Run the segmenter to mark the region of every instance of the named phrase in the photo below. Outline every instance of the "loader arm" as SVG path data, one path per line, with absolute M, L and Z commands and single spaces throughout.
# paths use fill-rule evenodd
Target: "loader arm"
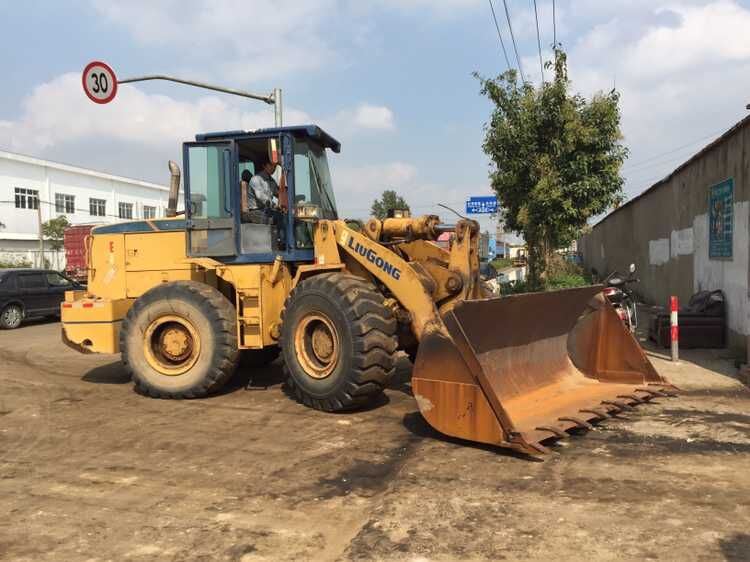
M 417 272 L 399 255 L 368 237 L 350 228 L 342 221 L 332 221 L 335 238 L 339 247 L 386 287 L 410 314 L 414 335 L 419 341 L 426 333 L 441 332 L 448 336 L 447 330 L 440 317 L 430 292 Z

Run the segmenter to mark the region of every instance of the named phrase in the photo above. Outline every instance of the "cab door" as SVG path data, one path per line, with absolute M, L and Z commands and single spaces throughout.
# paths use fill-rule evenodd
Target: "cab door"
M 233 211 L 239 190 L 234 153 L 234 143 L 230 142 L 210 143 L 184 143 L 183 148 L 183 158 L 185 173 L 185 195 L 187 246 L 187 256 L 232 257 L 237 254 L 236 231 L 236 219 Z

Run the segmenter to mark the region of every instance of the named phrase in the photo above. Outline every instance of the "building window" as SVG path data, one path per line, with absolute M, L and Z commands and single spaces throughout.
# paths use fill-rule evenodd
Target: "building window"
M 144 205 L 143 208 L 143 218 L 146 219 L 152 219 L 156 218 L 156 208 L 157 207 Z
M 105 216 L 106 206 L 106 200 L 93 198 L 89 198 L 90 216 Z
M 57 193 L 55 195 L 55 209 L 56 213 L 66 213 L 70 214 L 75 213 L 74 197 L 75 196 Z
M 119 218 L 124 219 L 133 219 L 133 203 L 126 203 L 120 202 L 118 205 Z
M 39 194 L 38 190 L 27 189 L 25 188 L 15 187 L 15 207 L 21 209 L 38 209 L 39 205 Z

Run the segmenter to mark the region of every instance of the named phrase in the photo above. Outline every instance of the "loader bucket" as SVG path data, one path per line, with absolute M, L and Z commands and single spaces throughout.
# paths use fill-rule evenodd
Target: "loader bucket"
M 422 415 L 438 431 L 451 436 L 489 444 L 511 447 L 532 454 L 548 451 L 541 442 L 549 439 L 567 437 L 566 431 L 575 428 L 591 428 L 591 422 L 600 420 L 657 396 L 672 395 L 675 388 L 656 372 L 637 342 L 601 294 L 601 285 L 564 290 L 461 302 L 445 315 L 444 320 L 449 336 L 439 331 L 425 334 L 420 343 L 412 378 L 412 387 Z

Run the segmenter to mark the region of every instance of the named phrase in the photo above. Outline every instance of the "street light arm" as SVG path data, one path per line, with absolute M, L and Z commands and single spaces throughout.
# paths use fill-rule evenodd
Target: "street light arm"
M 145 76 L 135 77 L 118 80 L 118 84 L 122 84 L 136 82 L 154 80 L 164 80 L 225 93 L 258 100 L 266 103 L 270 105 L 276 105 L 275 95 L 276 89 L 273 94 L 267 95 L 261 95 L 248 92 L 241 90 L 233 89 L 174 77 L 166 75 L 147 75 Z

